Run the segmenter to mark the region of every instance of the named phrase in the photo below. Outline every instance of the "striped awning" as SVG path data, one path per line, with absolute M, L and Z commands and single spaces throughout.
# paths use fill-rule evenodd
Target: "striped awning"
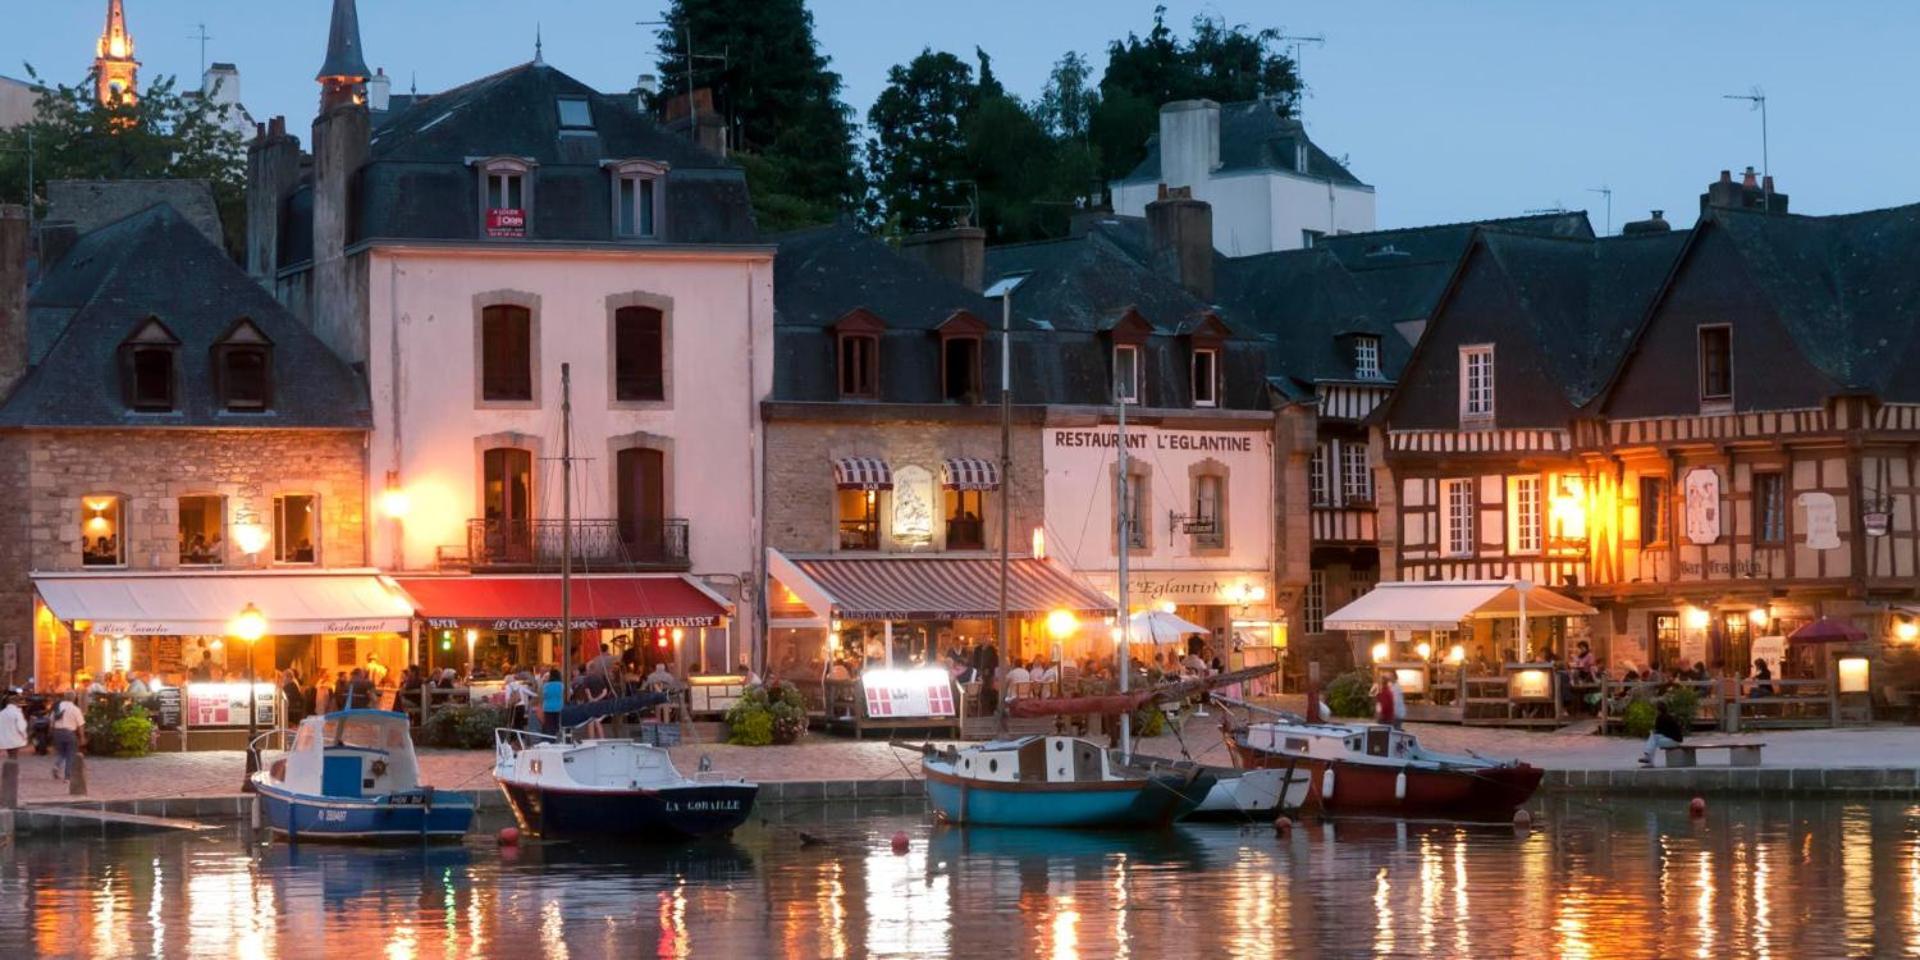
M 847 457 L 834 462 L 835 485 L 841 489 L 872 490 L 889 490 L 893 488 L 893 481 L 890 469 L 886 462 L 877 458 L 861 457 Z
M 902 620 L 987 619 L 998 615 L 999 561 L 985 558 L 906 557 L 902 558 L 797 559 L 791 561 L 831 602 L 834 616 L 858 620 Z M 1007 602 L 1009 614 L 1021 616 L 1039 615 L 1062 608 L 1082 614 L 1113 614 L 1115 605 L 1106 595 L 1042 560 L 1020 558 L 1008 561 Z
M 992 461 L 982 458 L 955 457 L 944 461 L 942 473 L 943 487 L 960 490 L 994 490 L 999 488 L 999 477 L 997 467 Z

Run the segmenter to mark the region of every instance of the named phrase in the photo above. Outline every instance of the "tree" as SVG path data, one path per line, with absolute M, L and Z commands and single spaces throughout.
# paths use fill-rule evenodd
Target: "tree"
M 130 102 L 123 99 L 102 105 L 96 99 L 92 72 L 79 84 L 42 87 L 33 122 L 0 133 L 0 196 L 10 200 L 28 195 L 27 164 L 31 142 L 35 206 L 44 210 L 43 184 L 55 179 L 202 179 L 210 181 L 231 252 L 238 255 L 245 249 L 245 156 L 242 138 L 224 125 L 227 110 L 195 92 L 179 93 L 176 77 L 162 77 Z M 26 71 L 37 83 L 40 79 L 29 64 Z
M 711 89 L 716 107 L 728 121 L 752 194 L 757 218 L 762 229 L 780 230 L 829 220 L 853 204 L 860 192 L 850 109 L 840 100 L 841 77 L 829 69 L 830 59 L 820 54 L 813 32 L 813 19 L 802 0 L 674 0 L 665 16 L 666 24 L 660 31 L 662 90 L 655 107 L 687 91 L 687 42 L 689 29 L 693 46 L 693 85 Z
M 1156 7 L 1152 28 L 1144 38 L 1134 34 L 1109 44 L 1107 66 L 1101 81 L 1099 102 L 1090 115 L 1090 138 L 1100 158 L 1102 176 L 1108 180 L 1124 176 L 1145 157 L 1146 140 L 1157 131 L 1159 106 L 1171 101 L 1204 98 L 1222 102 L 1268 99 L 1283 116 L 1293 112 L 1300 86 L 1294 62 L 1278 49 L 1280 30 L 1271 28 L 1255 31 L 1242 24 L 1229 25 L 1221 19 L 1198 16 L 1192 21 L 1192 39 L 1183 42 L 1165 25 L 1165 7 Z
M 908 65 L 889 68 L 888 83 L 867 115 L 874 135 L 867 145 L 867 169 L 873 192 L 868 202 L 871 213 L 910 233 L 953 224 L 956 212 L 970 209 L 973 192 L 961 127 L 977 97 L 971 68 L 952 54 L 923 49 Z

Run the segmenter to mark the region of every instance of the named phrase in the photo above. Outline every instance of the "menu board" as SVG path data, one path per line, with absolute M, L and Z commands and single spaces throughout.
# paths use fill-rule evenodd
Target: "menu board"
M 161 671 L 177 671 L 182 669 L 182 639 L 178 636 L 159 636 L 152 639 L 152 651 L 153 669 Z
M 957 715 L 950 674 L 940 668 L 896 669 L 868 669 L 861 676 L 865 699 L 867 717 L 874 719 L 892 718 L 949 717 Z
M 162 729 L 178 729 L 181 725 L 183 702 L 183 692 L 179 686 L 161 688 L 154 695 L 158 726 Z
M 233 726 L 247 725 L 248 688 L 246 683 L 221 683 L 195 682 L 187 686 L 185 718 L 187 725 L 191 728 Z M 256 685 L 255 696 L 257 723 L 262 726 L 272 726 L 275 721 L 275 700 L 273 684 L 261 683 Z

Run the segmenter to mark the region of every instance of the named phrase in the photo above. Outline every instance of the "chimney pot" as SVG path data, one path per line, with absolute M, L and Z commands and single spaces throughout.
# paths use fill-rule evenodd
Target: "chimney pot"
M 1730 170 L 1724 169 L 1720 172 L 1719 182 L 1724 183 L 1731 183 L 1731 174 Z
M 902 254 L 921 261 L 940 275 L 978 294 L 983 289 L 985 236 L 984 229 L 963 224 L 957 227 L 920 233 L 903 238 L 900 249 Z
M 1749 166 L 1745 168 L 1742 179 L 1742 186 L 1748 188 L 1757 188 L 1757 177 L 1754 168 Z

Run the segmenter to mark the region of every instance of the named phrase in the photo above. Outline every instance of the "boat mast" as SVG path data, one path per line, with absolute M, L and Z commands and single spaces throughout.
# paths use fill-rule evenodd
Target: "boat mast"
M 1010 337 L 1011 287 L 1001 294 L 1002 310 L 1001 390 L 1000 405 L 1001 424 L 1000 451 L 1000 542 L 998 580 L 998 643 L 1002 659 L 1009 656 L 1008 573 L 1009 562 L 1011 497 L 1010 424 L 1011 391 L 1010 378 Z
M 1120 622 L 1119 667 L 1119 692 L 1128 693 L 1131 664 L 1130 649 L 1131 620 L 1129 606 L 1129 553 L 1133 516 L 1128 468 L 1128 454 L 1126 432 L 1126 399 L 1116 380 L 1117 434 L 1118 466 L 1116 484 L 1119 519 L 1118 584 L 1117 599 Z M 1122 760 L 1131 760 L 1131 711 L 1123 711 L 1120 720 Z
M 561 670 L 563 691 L 571 689 L 570 654 L 572 627 L 571 604 L 572 548 L 571 512 L 571 472 L 572 468 L 571 439 L 570 363 L 561 363 L 562 406 L 562 486 L 561 631 Z

